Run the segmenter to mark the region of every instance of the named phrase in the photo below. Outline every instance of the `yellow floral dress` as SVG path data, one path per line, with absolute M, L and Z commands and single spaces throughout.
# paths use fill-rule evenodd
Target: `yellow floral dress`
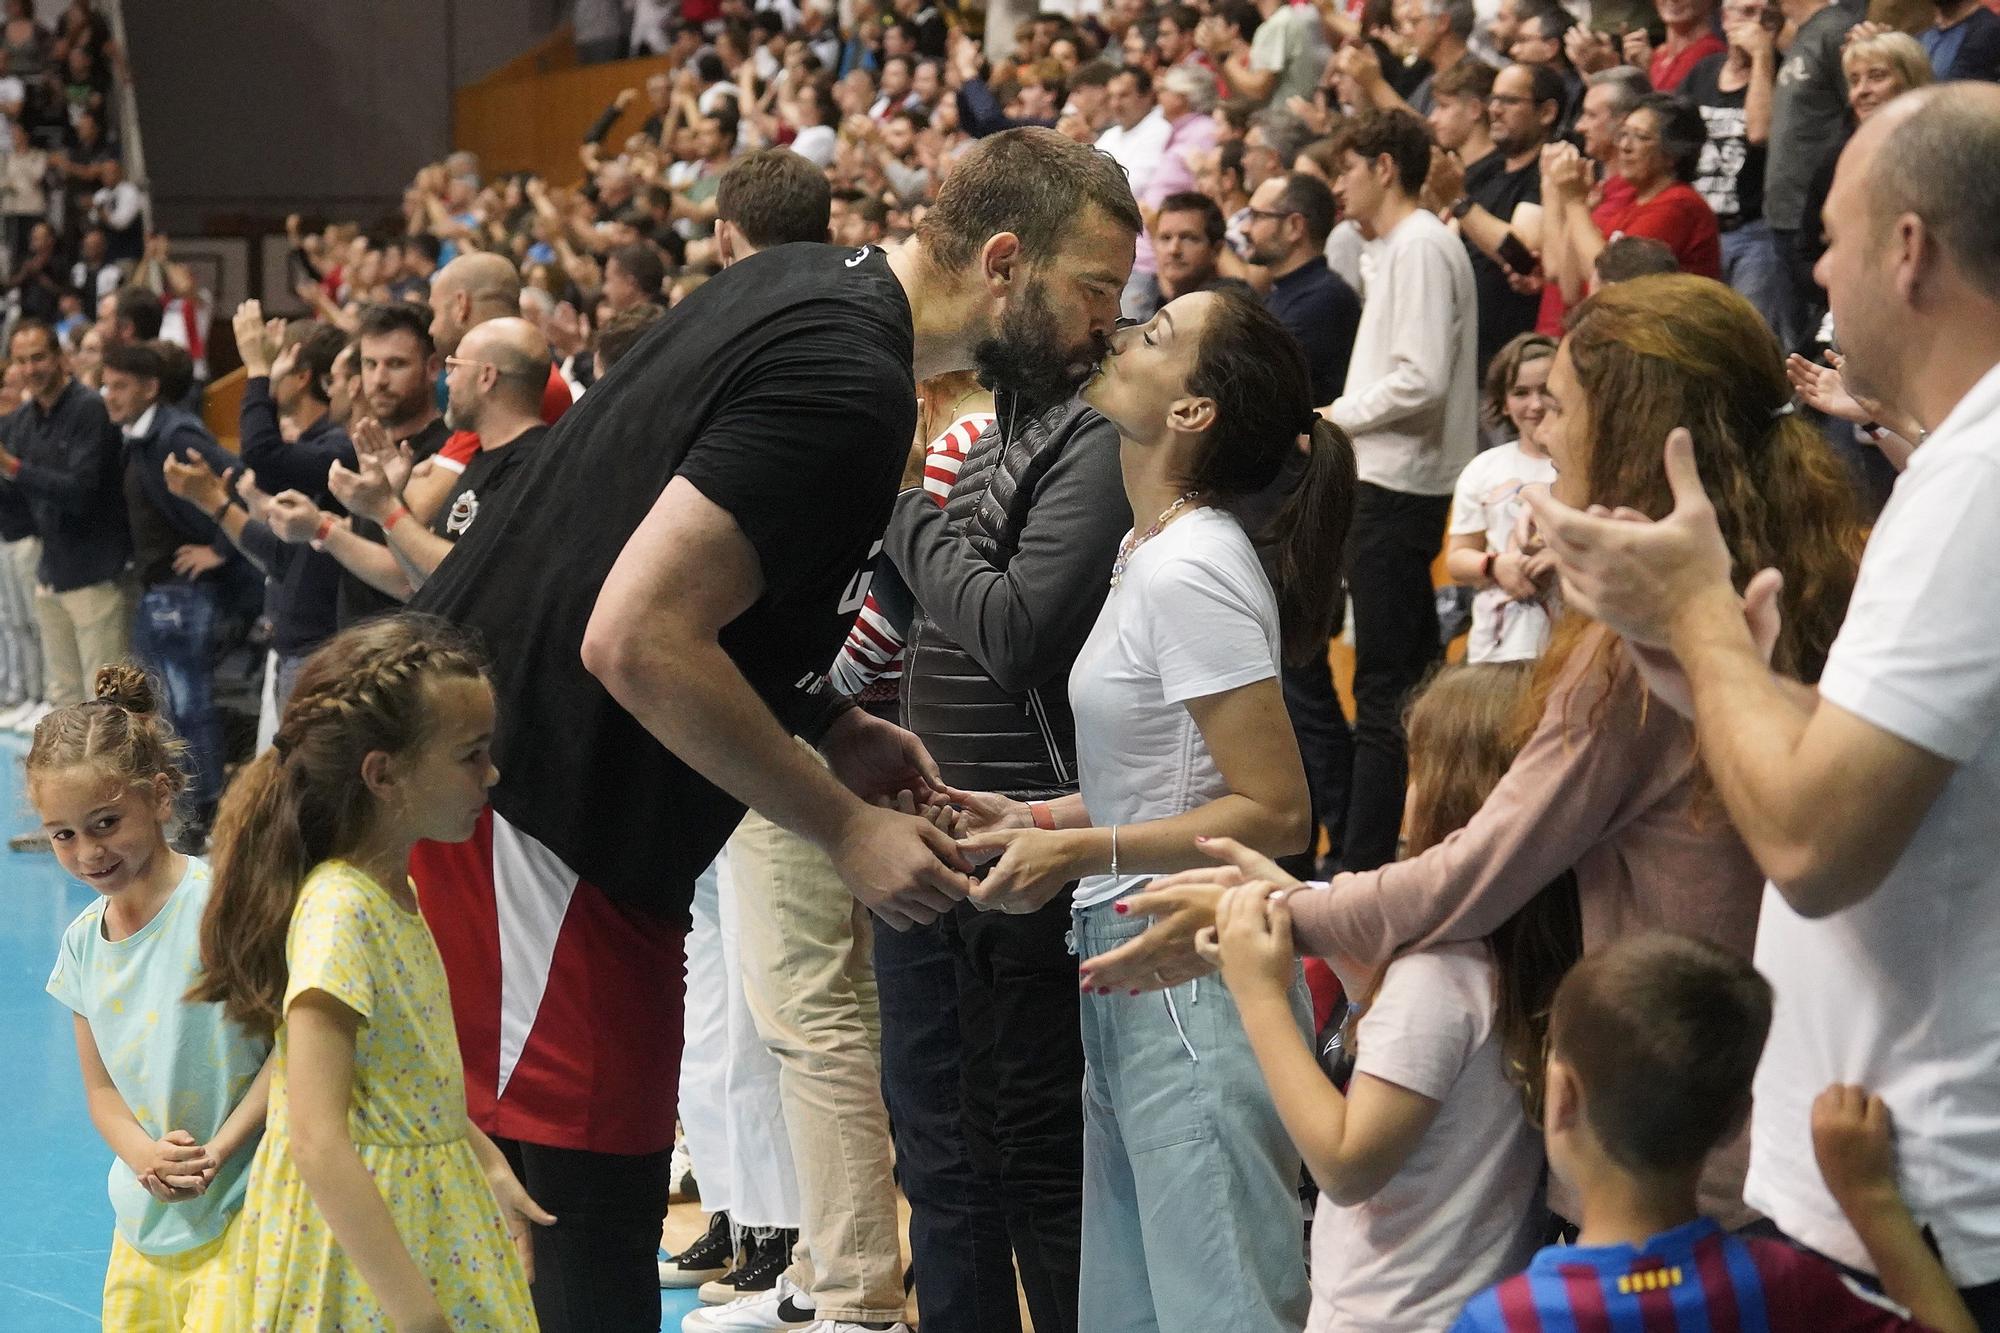
M 422 916 L 399 905 L 385 888 L 351 865 L 331 860 L 314 869 L 301 892 L 287 939 L 290 976 L 285 1007 L 307 989 L 323 991 L 363 1016 L 356 1040 L 350 1134 L 417 1265 L 428 1277 L 453 1330 L 516 1333 L 537 1328 L 525 1274 L 467 1135 L 463 1075 L 441 958 Z M 292 1162 L 287 1094 L 288 1031 L 279 1028 L 268 1127 L 252 1165 L 232 1266 L 230 1329 L 264 1333 L 389 1330 L 388 1318 L 331 1233 Z

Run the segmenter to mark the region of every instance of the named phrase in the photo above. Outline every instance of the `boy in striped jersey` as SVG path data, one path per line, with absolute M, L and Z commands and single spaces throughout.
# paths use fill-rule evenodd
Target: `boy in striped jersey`
M 1654 933 L 1630 937 L 1584 958 L 1561 984 L 1550 1018 L 1544 1121 L 1549 1164 L 1582 1198 L 1579 1243 L 1544 1248 L 1524 1271 L 1469 1302 L 1453 1333 L 1854 1333 L 1929 1328 L 1948 1333 L 1974 1333 L 1973 1320 L 1896 1189 L 1887 1111 L 1863 1089 L 1835 1085 L 1823 1091 L 1814 1107 L 1812 1137 L 1823 1175 L 1876 1264 L 1884 1290 L 1911 1315 L 1854 1286 L 1832 1262 L 1780 1241 L 1731 1235 L 1697 1213 L 1696 1184 L 1707 1154 L 1734 1132 L 1749 1109 L 1751 1081 L 1769 1028 L 1773 993 L 1747 961 L 1690 938 Z

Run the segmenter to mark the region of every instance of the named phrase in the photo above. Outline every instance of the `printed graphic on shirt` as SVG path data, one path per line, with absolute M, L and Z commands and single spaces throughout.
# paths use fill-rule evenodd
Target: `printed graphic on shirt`
M 446 535 L 454 539 L 462 535 L 470 528 L 478 513 L 479 503 L 477 494 L 468 489 L 456 497 L 450 508 L 446 523 Z

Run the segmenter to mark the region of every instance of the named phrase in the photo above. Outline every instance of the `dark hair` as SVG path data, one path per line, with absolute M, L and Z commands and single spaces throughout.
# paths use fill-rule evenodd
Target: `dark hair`
M 826 173 L 790 149 L 772 148 L 745 154 L 730 166 L 721 177 L 715 195 L 717 218 L 733 223 L 751 246 L 760 249 L 796 242 L 825 242 L 830 220 L 830 189 Z
M 1232 139 L 1216 145 L 1218 175 L 1231 172 L 1236 177 L 1237 187 L 1242 188 L 1244 181 L 1244 163 L 1245 147 L 1241 139 Z
M 1520 22 L 1538 21 L 1546 26 L 1542 35 L 1552 40 L 1556 48 L 1555 61 L 1567 65 L 1567 54 L 1563 46 L 1563 40 L 1569 30 L 1577 25 L 1575 19 L 1561 6 L 1550 0 L 1532 5 L 1520 16 Z
M 1019 237 L 1023 254 L 1032 264 L 1058 253 L 1087 209 L 1096 208 L 1122 229 L 1136 235 L 1143 223 L 1123 168 L 1110 156 L 1049 129 L 1020 128 L 981 138 L 960 158 L 941 186 L 936 203 L 928 210 L 916 231 L 932 264 L 953 274 L 970 266 L 989 237 L 1008 231 Z
M 614 261 L 629 276 L 648 300 L 662 299 L 666 274 L 666 266 L 658 250 L 649 243 L 641 241 L 617 247 L 607 258 L 607 265 Z
M 371 752 L 405 753 L 426 741 L 432 722 L 425 689 L 439 678 L 485 678 L 485 658 L 463 632 L 435 618 L 405 613 L 364 622 L 339 633 L 304 664 L 272 745 L 239 773 L 222 799 L 213 841 L 213 891 L 201 925 L 202 972 L 187 998 L 223 1004 L 227 1016 L 254 1032 L 270 1033 L 281 1023 L 288 976 L 285 942 L 300 890 L 315 865 L 358 848 L 376 817 L 375 800 L 360 776 L 363 758 Z
M 189 747 L 174 731 L 161 707 L 161 691 L 143 669 L 122 663 L 102 666 L 95 673 L 91 700 L 54 710 L 37 723 L 25 763 L 30 784 L 39 773 L 86 763 L 102 768 L 128 786 L 152 785 L 164 777 L 169 795 L 177 800 L 190 785 L 184 766 Z
M 712 49 L 705 49 L 697 53 L 694 62 L 695 72 L 702 81 L 711 84 L 721 82 L 727 78 L 728 70 L 720 55 Z
M 167 340 L 154 340 L 151 344 L 160 359 L 160 398 L 175 405 L 187 398 L 195 382 L 193 358 L 183 346 Z
M 1425 8 L 1428 16 L 1441 16 L 1446 20 L 1447 30 L 1463 42 L 1470 37 L 1477 23 L 1477 12 L 1472 0 L 1429 0 Z
M 1341 151 L 1350 152 L 1369 162 L 1387 154 L 1395 165 L 1398 181 L 1404 193 L 1414 197 L 1420 192 L 1429 171 L 1433 136 L 1424 121 L 1408 109 L 1369 109 L 1345 120 L 1335 135 Z
M 405 250 L 414 250 L 423 255 L 427 261 L 435 269 L 442 254 L 442 239 L 428 232 L 422 232 L 404 237 L 403 243 Z
M 1872 220 L 1877 228 L 1889 225 L 1901 213 L 1914 211 L 1940 240 L 1942 250 L 1988 300 L 2000 300 L 2000 232 L 1993 220 L 2000 215 L 2000 174 L 1992 166 L 2000 157 L 2000 119 L 1973 89 L 1957 82 L 1905 94 L 1917 109 L 1893 127 L 1880 144 L 1868 175 Z
M 1220 245 L 1226 235 L 1227 225 L 1220 208 L 1210 196 L 1196 191 L 1183 191 L 1166 196 L 1156 210 L 1156 218 L 1162 218 L 1170 213 L 1193 212 L 1201 215 L 1205 235 L 1210 246 Z
M 328 380 L 335 362 L 348 343 L 345 333 L 335 325 L 316 320 L 299 320 L 287 328 L 287 341 L 298 345 L 294 369 L 308 371 L 308 392 L 321 403 L 329 402 Z
M 1551 64 L 1523 65 L 1529 72 L 1531 83 L 1531 94 L 1537 107 L 1552 102 L 1557 106 L 1557 124 L 1561 123 L 1563 112 L 1567 105 L 1569 94 L 1567 85 L 1562 76 Z
M 740 124 L 741 113 L 740 108 L 734 99 L 724 99 L 716 108 L 710 119 L 715 122 L 726 144 L 733 144 L 736 139 Z
M 1557 339 L 1548 336 L 1530 332 L 1517 335 L 1505 344 L 1495 353 L 1486 373 L 1481 408 L 1482 421 L 1490 428 L 1498 430 L 1508 426 L 1505 404 L 1521 366 L 1536 360 L 1552 359 L 1557 349 Z
M 1300 435 L 1310 440 L 1302 473 L 1273 518 L 1252 535 L 1263 554 L 1278 598 L 1285 661 L 1296 664 L 1326 652 L 1340 588 L 1344 547 L 1356 497 L 1356 464 L 1352 445 L 1345 432 L 1315 412 L 1309 368 L 1298 342 L 1254 295 L 1225 289 L 1211 294 L 1213 304 L 1188 381 L 1188 392 L 1215 400 L 1215 418 L 1205 437 L 1206 449 L 1187 483 L 1224 503 L 1254 501 L 1278 482 L 1297 458 Z
M 619 312 L 601 326 L 593 336 L 592 349 L 596 358 L 601 361 L 603 370 L 607 371 L 627 354 L 651 327 L 665 317 L 666 309 L 658 303 L 648 301 Z
M 11 357 L 14 344 L 22 334 L 38 332 L 44 337 L 50 352 L 61 352 L 61 344 L 53 328 L 48 322 L 34 316 L 25 316 L 15 322 L 8 334 L 8 350 Z
M 1652 238 L 1635 236 L 1619 236 L 1601 250 L 1594 264 L 1594 271 L 1601 285 L 1609 285 L 1651 275 L 1676 273 L 1680 271 L 1679 263 L 1670 247 L 1663 242 Z
M 1287 172 L 1282 178 L 1285 187 L 1278 197 L 1280 211 L 1299 214 L 1305 222 L 1307 238 L 1315 250 L 1323 249 L 1338 217 L 1338 206 L 1330 187 L 1316 176 L 1300 172 Z
M 1182 33 L 1191 35 L 1199 23 L 1200 13 L 1193 5 L 1185 3 L 1170 3 L 1161 7 L 1156 16 L 1159 22 L 1172 22 Z
M 1690 103 L 1670 94 L 1654 93 L 1641 98 L 1628 115 L 1643 111 L 1650 111 L 1658 122 L 1661 149 L 1668 159 L 1675 179 L 1684 182 L 1691 181 L 1695 176 L 1707 138 L 1706 125 L 1699 111 Z
M 1479 99 L 1483 105 L 1491 92 L 1497 72 L 1491 65 L 1475 56 L 1468 55 L 1435 75 L 1432 86 L 1433 98 L 1471 96 Z
M 930 123 L 930 114 L 920 106 L 906 106 L 897 108 L 886 117 L 887 122 L 901 120 L 907 122 L 915 132 L 920 132 L 928 128 Z
M 1661 931 L 1624 937 L 1584 956 L 1557 989 L 1550 1021 L 1550 1056 L 1571 1068 L 1582 1090 L 1584 1118 L 1608 1155 L 1627 1171 L 1649 1174 L 1698 1170 L 1709 1154 L 1738 1128 L 1749 1109 L 1752 1079 L 1769 1031 L 1773 990 L 1747 960 L 1702 940 Z
M 136 340 L 149 340 L 159 337 L 163 319 L 163 303 L 157 294 L 146 288 L 128 284 L 118 290 L 114 299 L 114 318 L 119 321 L 131 323 Z
M 1212 10 L 1228 25 L 1237 30 L 1243 40 L 1250 40 L 1262 24 L 1262 17 L 1256 5 L 1248 0 L 1224 0 Z
M 1067 82 L 1070 91 L 1090 87 L 1107 87 L 1110 80 L 1120 71 L 1108 61 L 1101 59 L 1094 59 L 1078 66 L 1070 75 Z
M 1153 77 L 1144 67 L 1127 65 L 1115 70 L 1114 77 L 1125 76 L 1133 79 L 1136 92 L 1143 96 L 1151 96 L 1153 89 Z
M 433 315 L 429 307 L 415 302 L 395 301 L 368 304 L 362 308 L 357 327 L 357 338 L 378 338 L 404 332 L 415 338 L 423 359 L 427 360 L 437 351 L 430 330 Z
M 147 342 L 116 343 L 103 350 L 103 367 L 135 378 L 152 379 L 158 384 L 164 377 L 162 359 L 154 343 Z

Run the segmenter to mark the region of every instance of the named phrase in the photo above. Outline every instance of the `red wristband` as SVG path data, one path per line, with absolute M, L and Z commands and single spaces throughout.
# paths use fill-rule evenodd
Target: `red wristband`
M 332 514 L 323 514 L 313 536 L 309 542 L 310 548 L 315 551 L 322 550 L 325 542 L 336 526 L 336 520 Z
M 382 526 L 385 533 L 393 528 L 403 517 L 408 516 L 410 512 L 404 505 L 398 504 L 384 520 Z
M 1052 831 L 1057 828 L 1051 807 L 1046 802 L 1030 802 L 1028 808 L 1034 826 L 1039 829 Z

